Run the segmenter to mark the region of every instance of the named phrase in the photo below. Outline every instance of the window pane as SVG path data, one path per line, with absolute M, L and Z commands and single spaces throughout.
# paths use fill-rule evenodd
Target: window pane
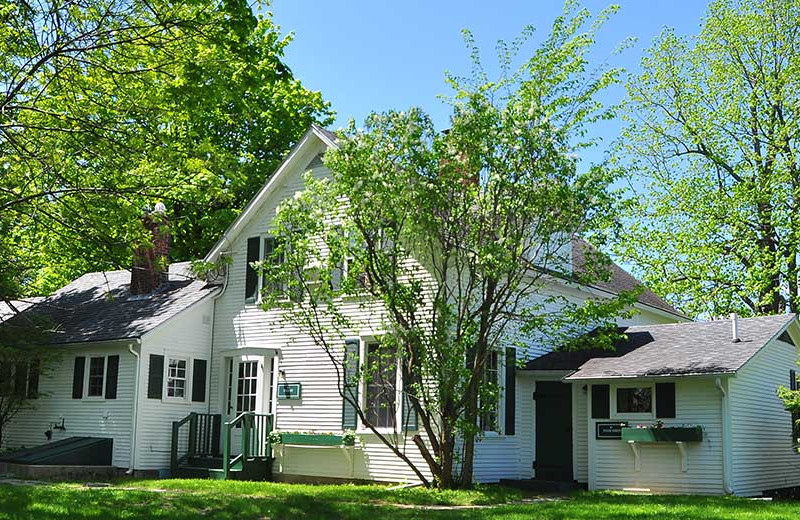
M 481 406 L 482 413 L 479 418 L 480 426 L 482 431 L 498 431 L 498 411 L 499 401 L 495 399 L 485 406 Z M 495 350 L 488 355 L 484 369 L 484 381 L 488 384 L 499 385 L 498 354 Z
M 652 389 L 649 387 L 637 387 L 635 388 L 617 388 L 617 413 L 652 413 Z
M 248 361 L 239 363 L 237 388 L 236 411 L 238 413 L 255 411 L 256 407 L 257 376 L 258 372 L 257 361 Z
M 90 396 L 102 396 L 103 394 L 104 379 L 105 361 L 105 357 L 93 357 L 90 359 L 89 376 L 87 395 Z
M 167 385 L 167 397 L 184 399 L 186 395 L 186 380 L 187 376 L 186 369 L 187 364 L 186 360 L 170 358 L 168 362 Z
M 369 372 L 366 388 L 366 419 L 375 426 L 393 428 L 395 424 L 396 410 L 396 386 L 397 368 L 395 351 L 386 349 L 381 349 L 379 343 L 372 343 L 367 346 L 367 368 Z

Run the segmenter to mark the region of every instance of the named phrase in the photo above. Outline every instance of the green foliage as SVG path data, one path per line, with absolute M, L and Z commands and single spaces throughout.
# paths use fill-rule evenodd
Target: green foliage
M 451 124 L 445 133 L 435 129 L 429 116 L 419 109 L 370 115 L 361 129 L 353 122 L 339 135 L 338 146 L 324 157 L 333 178 L 305 175 L 305 190 L 281 204 L 273 226 L 279 244 L 274 257 L 256 265 L 267 280 L 262 300 L 264 309 L 280 313 L 313 337 L 343 375 L 342 354 L 344 339 L 371 329 L 381 342 L 371 359 L 362 360 L 358 379 L 391 395 L 395 390 L 394 366 L 398 365 L 404 383 L 403 400 L 416 410 L 421 432 L 414 439 L 438 485 L 445 487 L 472 482 L 473 439 L 494 423 L 501 393 L 496 377 L 486 377 L 488 360 L 504 357 L 505 346 L 542 343 L 558 346 L 590 327 L 612 321 L 635 299 L 635 293 L 577 304 L 551 288 L 558 281 L 588 283 L 607 273 L 596 255 L 587 255 L 588 268 L 579 274 L 572 271 L 572 242 L 575 235 L 602 237 L 614 223 L 614 194 L 608 188 L 611 177 L 601 165 L 579 173 L 576 152 L 592 144 L 585 136 L 589 125 L 612 114 L 596 100 L 596 94 L 617 80 L 618 70 L 590 72 L 586 60 L 595 32 L 613 9 L 594 19 L 570 1 L 545 40 L 518 69 L 511 66 L 533 31 L 529 28 L 512 44 L 499 43 L 500 80 L 487 79 L 469 32 L 464 35 L 474 60 L 474 74 L 467 79 L 448 75 L 447 82 L 453 90 Z M 361 403 L 347 397 L 340 377 L 340 392 L 355 405 L 360 419 L 426 482 L 426 478 L 406 455 L 404 424 L 395 424 L 394 433 L 379 431 Z M 401 400 L 385 404 L 395 416 Z M 452 474 L 457 462 L 462 474 Z
M 173 260 L 202 257 L 312 121 L 328 122 L 332 112 L 319 93 L 305 89 L 281 60 L 291 37 L 281 35 L 269 14 L 256 16 L 248 3 L 238 1 L 88 0 L 77 2 L 0 0 L 0 179 L 0 296 L 47 293 L 86 271 L 130 266 L 131 246 L 145 237 L 140 218 L 144 205 L 164 201 L 173 219 Z
M 665 28 L 642 60 L 642 74 L 629 80 L 626 118 L 629 124 L 618 144 L 621 174 L 636 188 L 645 188 L 630 201 L 630 224 L 622 240 L 620 252 L 628 261 L 644 267 L 645 283 L 692 316 L 723 315 L 733 311 L 746 315 L 798 311 L 798 242 L 800 227 L 798 151 L 798 93 L 800 89 L 800 1 L 718 0 L 711 3 L 698 36 L 682 37 Z

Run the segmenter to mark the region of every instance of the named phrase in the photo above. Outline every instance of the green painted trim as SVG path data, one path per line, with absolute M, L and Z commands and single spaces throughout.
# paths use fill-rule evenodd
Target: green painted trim
M 303 445 L 314 446 L 338 446 L 342 445 L 343 439 L 343 435 L 321 434 L 287 433 L 281 433 L 281 436 L 283 444 Z
M 648 443 L 659 442 L 697 442 L 702 441 L 703 437 L 702 426 L 690 426 L 688 427 L 666 427 L 656 428 L 652 427 L 642 428 L 632 428 L 630 427 L 622 428 L 622 440 Z

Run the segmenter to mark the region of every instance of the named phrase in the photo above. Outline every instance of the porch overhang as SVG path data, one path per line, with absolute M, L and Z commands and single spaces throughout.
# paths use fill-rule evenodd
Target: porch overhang
M 279 357 L 282 349 L 273 347 L 245 346 L 247 347 L 234 348 L 217 351 L 217 354 L 223 357 L 246 356 L 256 356 L 275 357 Z

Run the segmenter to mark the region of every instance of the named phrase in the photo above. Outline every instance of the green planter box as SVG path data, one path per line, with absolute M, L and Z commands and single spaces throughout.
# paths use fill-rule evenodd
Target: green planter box
M 687 426 L 689 427 L 635 428 L 622 428 L 622 440 L 646 443 L 661 442 L 697 442 L 702 441 L 703 435 L 701 426 Z
M 342 446 L 343 436 L 339 435 L 317 434 L 307 434 L 281 433 L 282 442 L 285 444 L 313 446 Z

